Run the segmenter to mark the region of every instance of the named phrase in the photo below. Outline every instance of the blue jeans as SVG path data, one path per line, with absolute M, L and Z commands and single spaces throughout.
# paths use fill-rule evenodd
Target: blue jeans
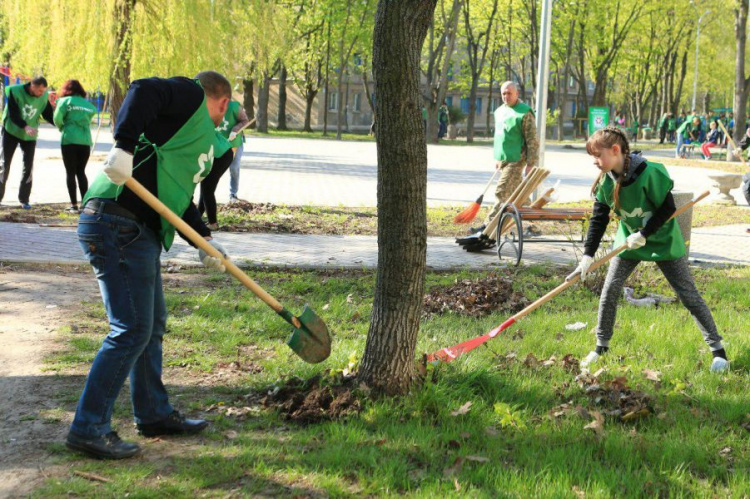
M 229 168 L 230 174 L 230 197 L 237 197 L 239 182 L 241 159 L 244 147 L 244 143 L 241 143 L 235 152 L 234 158 Z
M 126 378 L 130 377 L 131 400 L 136 423 L 152 423 L 163 419 L 173 412 L 162 379 L 162 339 L 164 335 L 167 315 L 160 272 L 161 242 L 152 230 L 133 220 L 104 213 L 91 214 L 84 212 L 79 218 L 78 233 L 79 241 L 95 272 L 110 325 L 110 330 L 94 360 L 82 393 L 71 428 L 72 432 L 81 436 L 94 437 L 110 433 L 113 407 Z
M 678 133 L 677 135 L 676 142 L 676 157 L 680 156 L 682 145 L 683 147 L 684 139 L 682 133 Z

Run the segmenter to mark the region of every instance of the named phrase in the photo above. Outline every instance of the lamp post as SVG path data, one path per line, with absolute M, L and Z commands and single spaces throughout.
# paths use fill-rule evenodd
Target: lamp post
M 693 88 L 692 105 L 692 110 L 696 109 L 697 84 L 698 80 L 698 68 L 699 48 L 700 26 L 702 21 L 705 16 L 712 12 L 711 10 L 707 10 L 699 17 L 696 32 L 696 48 L 695 57 L 694 80 Z M 697 9 L 694 2 L 691 1 L 692 6 Z
M 552 0 L 541 0 L 542 4 L 540 38 L 537 77 L 536 121 L 539 144 L 539 152 L 538 167 L 544 168 L 544 154 L 546 138 L 547 95 L 548 91 L 550 48 L 551 20 Z

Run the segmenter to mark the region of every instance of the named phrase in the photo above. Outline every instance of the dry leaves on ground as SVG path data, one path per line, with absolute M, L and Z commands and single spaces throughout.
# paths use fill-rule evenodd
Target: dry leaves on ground
M 424 298 L 424 304 L 423 313 L 428 316 L 433 314 L 452 313 L 474 317 L 480 317 L 495 312 L 506 312 L 515 313 L 527 306 L 529 302 L 521 293 L 513 292 L 511 280 L 495 274 L 491 274 L 479 279 L 468 279 L 456 280 L 453 285 L 434 287 Z

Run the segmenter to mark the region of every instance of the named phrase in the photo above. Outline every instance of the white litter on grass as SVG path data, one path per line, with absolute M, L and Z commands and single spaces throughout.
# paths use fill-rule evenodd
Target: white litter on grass
M 635 298 L 633 289 L 629 287 L 624 287 L 623 290 L 626 300 L 633 305 L 643 307 L 654 307 L 662 303 L 671 303 L 675 301 L 675 298 L 666 297 L 661 295 L 649 293 L 645 298 Z
M 574 322 L 576 323 L 569 324 L 565 326 L 565 329 L 571 331 L 577 331 L 583 329 L 587 326 L 587 323 L 581 322 Z
M 57 305 L 53 304 L 49 305 L 48 306 L 47 304 L 46 309 L 52 309 L 57 308 Z

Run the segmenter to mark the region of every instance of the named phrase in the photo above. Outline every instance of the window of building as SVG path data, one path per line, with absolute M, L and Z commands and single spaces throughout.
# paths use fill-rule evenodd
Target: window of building
M 445 100 L 448 106 L 453 106 L 453 97 L 451 96 L 448 97 L 447 96 Z
M 355 93 L 353 97 L 354 97 L 353 101 L 354 111 L 356 112 L 360 112 L 361 110 L 361 94 L 359 93 Z
M 331 110 L 337 110 L 338 108 L 338 94 L 337 92 L 333 92 L 329 94 L 329 100 L 328 109 Z
M 476 98 L 476 114 L 478 115 L 482 113 L 482 98 L 480 97 L 478 98 Z
M 462 113 L 467 114 L 468 114 L 469 110 L 469 99 L 467 98 L 461 98 L 460 102 L 460 106 Z

